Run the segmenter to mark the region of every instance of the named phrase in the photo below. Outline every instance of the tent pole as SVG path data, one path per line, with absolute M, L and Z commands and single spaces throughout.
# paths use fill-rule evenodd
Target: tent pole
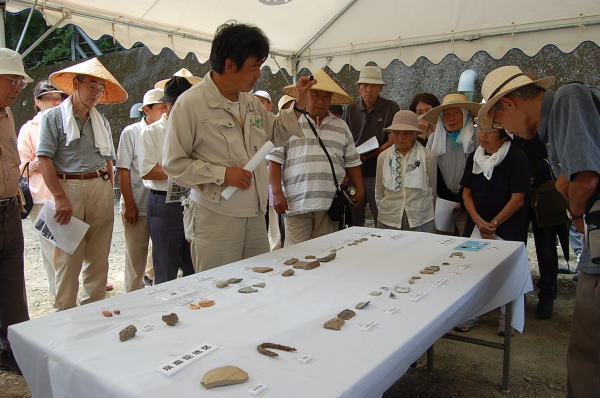
M 48 36 L 55 30 L 57 29 L 59 25 L 63 23 L 66 19 L 70 18 L 70 14 L 66 13 L 65 13 L 60 20 L 59 20 L 48 30 L 41 36 L 26 50 L 22 53 L 22 57 L 24 58 Z
M 22 44 L 27 30 L 31 20 L 33 12 L 34 12 L 35 8 L 37 5 L 38 0 L 35 0 L 33 5 L 29 13 L 25 24 L 22 31 L 17 45 L 15 51 L 18 53 Z
M 97 46 L 81 28 L 77 26 L 75 26 L 75 28 L 79 33 L 80 36 L 83 37 L 86 42 L 95 54 L 96 56 L 100 56 L 103 54 L 102 52 Z

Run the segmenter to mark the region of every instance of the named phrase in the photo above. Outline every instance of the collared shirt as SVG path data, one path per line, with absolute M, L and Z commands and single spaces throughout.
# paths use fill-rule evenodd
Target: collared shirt
M 106 165 L 107 160 L 116 159 L 110 126 L 108 121 L 103 115 L 102 117 L 104 124 L 108 131 L 111 145 L 111 156 L 106 157 L 101 155 L 95 144 L 94 134 L 90 117 L 84 124 L 78 116 L 74 115 L 81 134 L 80 138 L 73 141 L 66 147 L 66 135 L 63 130 L 61 111 L 60 107 L 53 107 L 43 114 L 40 125 L 39 137 L 37 151 L 37 155 L 52 158 L 57 173 L 86 173 L 93 172 L 98 170 Z
M 16 196 L 18 192 L 19 174 L 19 156 L 17 148 L 17 140 L 12 113 L 9 108 L 0 108 L 0 199 L 10 198 Z
M 227 167 L 243 167 L 268 139 L 278 146 L 283 145 L 291 135 L 302 135 L 296 116 L 292 109 L 281 111 L 278 116 L 266 111 L 258 99 L 250 93 L 239 92 L 238 96 L 242 126 L 234 114 L 232 109 L 213 81 L 209 72 L 202 81 L 185 92 L 179 97 L 170 114 L 167 135 L 164 148 L 165 172 L 179 185 L 192 188 L 190 198 L 210 210 L 220 214 L 237 217 L 251 217 L 264 213 L 267 207 L 268 176 L 265 161 L 254 170 L 254 177 L 249 188 L 245 190 L 239 190 L 228 200 L 222 199 L 220 195 L 224 187 L 225 171 Z
M 129 170 L 132 194 L 137 210 L 139 216 L 145 216 L 147 207 L 148 188 L 145 187 L 140 175 L 139 162 L 139 155 L 141 148 L 141 140 L 142 130 L 148 126 L 145 120 L 142 120 L 126 127 L 121 134 L 117 151 L 117 156 L 116 167 Z M 125 203 L 123 195 L 121 195 L 120 206 L 122 213 L 125 209 Z
M 570 180 L 580 171 L 592 171 L 600 174 L 600 113 L 594 101 L 600 101 L 600 89 L 596 87 L 590 87 L 577 83 L 561 86 L 556 92 L 548 91 L 544 94 L 541 109 L 538 133 L 543 143 L 547 146 L 550 163 L 556 176 L 563 175 Z M 589 250 L 586 244 L 578 266 L 579 271 L 591 274 L 600 274 L 600 265 L 591 262 Z
M 397 102 L 380 97 L 379 96 L 370 112 L 362 99 L 348 106 L 343 115 L 343 119 L 347 124 L 352 134 L 356 147 L 373 137 L 377 137 L 380 146 L 384 144 L 388 141 L 388 134 L 383 129 L 391 125 L 394 114 L 400 110 Z M 377 159 L 373 158 L 366 161 L 362 166 L 362 177 L 374 177 L 376 173 Z
M 164 114 L 159 120 L 147 127 L 142 131 L 141 138 L 139 165 L 140 175 L 143 176 L 149 173 L 156 165 L 163 167 L 163 151 L 167 127 L 167 120 Z M 162 180 L 143 180 L 143 185 L 147 188 L 162 191 L 168 191 L 168 179 Z
M 303 132 L 303 137 L 292 136 L 283 147 L 276 148 L 267 156 L 267 160 L 282 164 L 282 175 L 283 187 L 288 204 L 288 211 L 285 215 L 294 215 L 317 211 L 324 211 L 330 208 L 336 190 L 329 162 L 323 150 L 304 116 L 298 120 Z M 346 173 L 345 168 L 361 166 L 360 157 L 356 151 L 351 133 L 343 120 L 329 113 L 319 125 L 307 114 L 326 148 L 333 162 L 338 183 L 341 183 Z
M 375 198 L 378 209 L 378 220 L 387 225 L 401 229 L 403 215 L 405 212 L 411 229 L 422 225 L 434 219 L 434 203 L 436 195 L 437 168 L 435 155 L 428 149 L 424 148 L 426 155 L 427 181 L 428 189 L 402 188 L 398 192 L 389 190 L 383 185 L 383 169 L 389 152 L 395 150 L 395 145 L 393 145 L 378 156 L 377 161 L 377 168 L 375 190 Z M 401 174 L 405 176 L 407 163 L 410 153 L 409 151 L 406 155 L 401 155 Z
M 40 169 L 32 167 L 30 162 L 34 161 L 37 157 L 36 152 L 39 135 L 39 126 L 42 114 L 41 110 L 35 115 L 33 119 L 26 122 L 20 129 L 18 137 L 18 147 L 19 155 L 21 160 L 20 169 L 25 177 L 29 172 L 29 187 L 34 203 L 39 204 L 52 200 L 53 196 L 45 184 Z M 23 171 L 27 163 L 30 163 L 28 170 Z

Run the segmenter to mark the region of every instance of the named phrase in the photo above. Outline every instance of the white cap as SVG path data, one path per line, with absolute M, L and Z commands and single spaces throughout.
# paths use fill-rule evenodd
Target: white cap
M 164 94 L 164 90 L 155 88 L 150 90 L 146 92 L 143 98 L 143 103 L 139 108 L 140 112 L 144 106 L 158 103 L 162 103 L 161 98 L 162 98 Z
M 24 81 L 27 83 L 31 83 L 34 81 L 25 73 L 21 55 L 17 52 L 7 48 L 0 48 L 0 75 L 18 75 L 24 77 Z
M 261 97 L 266 99 L 270 102 L 272 102 L 271 97 L 267 91 L 261 90 L 259 90 L 252 93 L 256 96 Z
M 291 101 L 295 101 L 295 98 L 288 95 L 284 95 L 279 99 L 278 104 L 278 109 L 281 110 L 284 105 Z

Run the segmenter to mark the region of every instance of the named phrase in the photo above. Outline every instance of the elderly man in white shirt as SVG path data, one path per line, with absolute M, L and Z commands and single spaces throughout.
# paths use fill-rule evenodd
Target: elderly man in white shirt
M 375 196 L 379 212 L 377 223 L 378 228 L 395 229 L 435 233 L 434 216 L 434 203 L 436 195 L 437 171 L 436 157 L 431 151 L 425 148 L 416 140 L 417 134 L 420 130 L 417 116 L 413 111 L 403 110 L 396 113 L 390 126 L 386 128 L 394 144 L 379 155 L 377 161 Z

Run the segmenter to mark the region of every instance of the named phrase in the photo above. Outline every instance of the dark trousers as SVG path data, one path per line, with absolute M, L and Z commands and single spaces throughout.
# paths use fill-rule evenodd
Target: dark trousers
M 180 202 L 169 203 L 165 203 L 166 194 L 159 191 L 152 190 L 149 195 L 148 200 L 147 220 L 152 241 L 152 249 L 153 263 L 155 275 L 154 282 L 156 284 L 176 279 L 179 268 L 181 268 L 185 277 L 194 273 L 189 242 L 185 239 L 183 219 L 183 208 Z
M 557 242 L 558 227 L 551 227 L 539 228 L 532 211 L 532 217 L 531 218 L 533 230 L 536 253 L 537 255 L 540 278 L 537 284 L 539 290 L 538 294 L 538 298 L 543 299 L 555 299 L 557 291 L 558 259 L 557 250 L 556 246 Z
M 369 209 L 373 217 L 375 227 L 377 224 L 377 219 L 378 211 L 375 199 L 375 187 L 376 177 L 363 177 L 363 181 L 365 192 L 364 200 L 358 207 L 352 209 L 352 226 L 364 226 L 365 220 L 366 205 L 369 204 Z
M 18 201 L 15 197 L 7 206 L 0 207 L 0 342 L 3 351 L 10 351 L 7 337 L 8 326 L 29 320 L 24 277 L 24 241 Z

